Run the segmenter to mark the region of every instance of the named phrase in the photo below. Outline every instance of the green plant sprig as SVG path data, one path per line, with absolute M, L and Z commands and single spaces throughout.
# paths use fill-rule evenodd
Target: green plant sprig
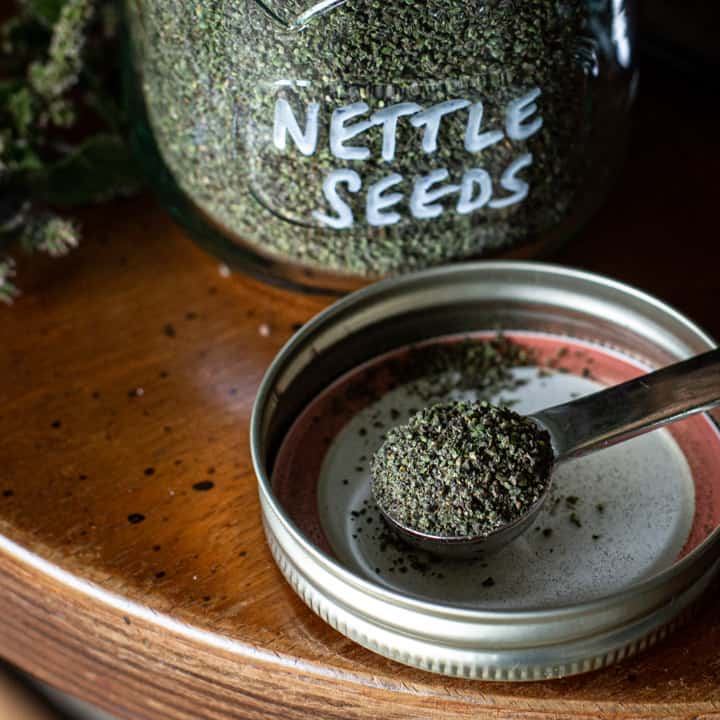
M 140 185 L 139 174 L 125 146 L 121 132 L 124 122 L 117 99 L 119 82 L 115 46 L 118 21 L 115 5 L 111 0 L 18 0 L 16 13 L 0 27 L 0 301 L 10 304 L 19 292 L 14 283 L 15 263 L 11 253 L 17 249 L 43 252 L 55 257 L 63 255 L 79 245 L 81 230 L 78 223 L 64 215 L 69 209 L 135 193 Z

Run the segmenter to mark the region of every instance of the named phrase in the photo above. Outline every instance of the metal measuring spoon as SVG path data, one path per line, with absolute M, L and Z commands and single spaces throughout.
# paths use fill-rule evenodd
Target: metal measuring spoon
M 486 535 L 451 537 L 427 534 L 402 525 L 378 506 L 387 523 L 405 541 L 422 550 L 447 557 L 464 557 L 496 551 L 520 535 L 532 525 L 551 489 L 552 470 L 560 463 L 609 446 L 682 418 L 708 409 L 720 403 L 720 348 L 576 400 L 539 411 L 528 416 L 550 434 L 554 457 L 551 475 L 542 497 L 526 512 L 515 520 Z

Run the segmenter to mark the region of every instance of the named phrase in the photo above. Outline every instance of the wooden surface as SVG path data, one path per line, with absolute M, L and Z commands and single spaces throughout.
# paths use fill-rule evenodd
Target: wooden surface
M 383 659 L 346 640 L 306 608 L 282 579 L 264 542 L 248 446 L 248 423 L 253 397 L 265 368 L 296 325 L 313 316 L 328 300 L 286 293 L 239 277 L 222 278 L 216 261 L 199 251 L 148 197 L 85 213 L 86 243 L 68 259 L 20 266 L 26 293 L 13 308 L 0 310 L 0 654 L 41 678 L 126 718 L 435 718 L 720 717 L 720 706 L 720 604 L 709 599 L 690 625 L 656 648 L 603 672 L 542 684 L 485 684 L 433 676 Z M 691 113 L 690 108 L 705 106 L 693 89 L 658 81 L 644 85 L 628 164 L 604 210 L 555 260 L 612 275 L 661 296 L 720 338 L 720 247 L 716 226 L 718 177 L 717 115 Z M 194 483 L 212 481 L 211 490 L 195 490 Z

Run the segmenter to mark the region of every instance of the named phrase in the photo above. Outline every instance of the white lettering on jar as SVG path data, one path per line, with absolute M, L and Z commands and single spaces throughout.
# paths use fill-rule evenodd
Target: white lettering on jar
M 465 135 L 464 146 L 468 152 L 477 153 L 493 145 L 502 140 L 504 136 L 502 131 L 496 130 L 487 131 L 483 133 L 479 132 L 482 123 L 484 111 L 484 106 L 482 102 L 476 102 L 471 107 L 469 113 L 469 117 Z
M 492 196 L 493 188 L 491 177 L 488 172 L 483 169 L 478 168 L 474 168 L 467 171 L 463 176 L 460 188 L 460 194 L 456 208 L 458 214 L 469 214 L 486 206 Z M 479 192 L 475 195 L 475 186 L 479 186 Z
M 445 116 L 467 109 L 463 145 L 466 152 L 475 155 L 504 140 L 504 147 L 528 140 L 544 126 L 537 102 L 542 90 L 535 88 L 508 103 L 504 110 L 504 128 L 483 128 L 485 105 L 482 101 L 471 102 L 462 98 L 446 100 L 424 109 L 415 102 L 404 102 L 382 107 L 367 117 L 371 110 L 366 102 L 357 102 L 334 109 L 321 135 L 319 102 L 311 102 L 306 105 L 304 129 L 287 99 L 276 100 L 272 142 L 277 150 L 290 152 L 288 135 L 299 152 L 308 157 L 316 152 L 319 137 L 327 137 L 330 152 L 339 160 L 360 161 L 369 159 L 373 152 L 378 152 L 385 163 L 393 162 L 398 154 L 398 131 L 401 121 L 415 128 L 423 128 L 422 137 L 412 141 L 404 134 L 402 149 L 412 142 L 418 142 L 423 153 L 430 155 L 438 151 L 442 121 Z M 330 211 L 313 210 L 312 216 L 319 225 L 339 230 L 353 228 L 355 221 L 354 209 L 359 203 L 350 204 L 338 191 L 343 184 L 349 194 L 364 191 L 364 214 L 367 224 L 376 228 L 401 223 L 403 213 L 416 220 L 431 220 L 449 212 L 467 215 L 482 209 L 501 210 L 516 205 L 526 199 L 530 191 L 530 184 L 520 173 L 533 164 L 533 153 L 521 150 L 520 154 L 506 166 L 499 177 L 494 177 L 483 167 L 470 167 L 454 182 L 446 182 L 450 176 L 449 168 L 440 167 L 407 181 L 398 172 L 390 172 L 364 188 L 363 178 L 356 169 L 340 168 L 330 171 L 323 180 L 322 191 Z M 367 136 L 367 144 L 349 145 L 349 141 L 375 127 L 380 128 Z M 454 207 L 443 204 L 440 200 L 457 193 Z
M 532 154 L 528 153 L 514 160 L 503 173 L 500 182 L 501 186 L 506 190 L 513 192 L 513 194 L 504 198 L 490 200 L 489 207 L 496 209 L 502 209 L 518 203 L 525 199 L 529 192 L 529 186 L 527 182 L 517 177 L 517 173 L 524 168 L 530 166 L 533 160 Z
M 338 184 L 343 183 L 347 184 L 349 191 L 354 193 L 359 191 L 362 186 L 362 181 L 357 171 L 346 169 L 338 169 L 329 173 L 323 183 L 323 192 L 330 206 L 337 214 L 333 217 L 317 211 L 313 211 L 313 217 L 322 224 L 335 229 L 346 229 L 352 227 L 354 220 L 352 211 L 349 205 L 339 196 L 337 188 Z
M 383 125 L 383 134 L 382 157 L 386 162 L 393 161 L 395 154 L 397 127 L 398 121 L 401 116 L 414 115 L 422 110 L 421 106 L 415 103 L 398 103 L 387 107 L 375 112 L 371 118 L 374 124 Z
M 402 200 L 403 194 L 397 192 L 384 195 L 383 193 L 388 189 L 400 183 L 403 179 L 402 175 L 395 173 L 373 184 L 368 190 L 367 196 L 366 217 L 368 223 L 373 226 L 385 226 L 394 224 L 400 221 L 401 217 L 398 212 L 387 212 L 387 208 L 392 207 Z
M 459 190 L 459 185 L 448 185 L 430 191 L 431 187 L 447 179 L 449 175 L 447 169 L 440 169 L 431 172 L 427 175 L 416 177 L 410 201 L 410 209 L 413 216 L 418 219 L 428 219 L 440 216 L 443 212 L 443 206 L 437 201 L 446 196 Z
M 541 92 L 540 88 L 535 88 L 523 96 L 509 103 L 506 113 L 506 133 L 511 140 L 522 141 L 527 139 L 533 135 L 541 129 L 543 124 L 543 117 L 537 117 L 528 124 L 524 122 L 537 112 L 538 108 L 534 101 L 540 96 Z
M 425 126 L 422 142 L 422 149 L 427 155 L 436 152 L 437 148 L 438 137 L 441 121 L 444 116 L 466 107 L 470 105 L 470 100 L 458 99 L 456 100 L 450 100 L 439 103 L 411 117 L 410 121 L 413 126 L 419 128 Z
M 350 146 L 343 145 L 346 141 L 368 130 L 374 124 L 372 120 L 364 120 L 349 126 L 345 123 L 351 119 L 367 113 L 370 107 L 364 102 L 358 102 L 351 105 L 340 108 L 334 111 L 331 118 L 330 135 L 330 150 L 336 158 L 347 160 L 364 160 L 370 157 L 370 151 L 368 147 Z
M 306 117 L 306 127 L 303 133 L 290 105 L 287 100 L 281 98 L 276 101 L 274 122 L 273 141 L 275 146 L 281 150 L 286 150 L 288 132 L 295 144 L 302 154 L 308 156 L 312 155 L 316 149 L 318 134 L 318 118 L 320 106 L 318 102 L 310 103 L 307 108 Z

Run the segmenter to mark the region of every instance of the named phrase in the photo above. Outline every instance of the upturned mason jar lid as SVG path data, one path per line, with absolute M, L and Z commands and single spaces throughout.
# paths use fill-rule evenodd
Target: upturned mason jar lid
M 264 527 L 273 556 L 288 582 L 305 602 L 332 627 L 371 650 L 405 664 L 448 675 L 493 680 L 539 680 L 566 676 L 607 666 L 656 642 L 674 628 L 720 568 L 720 506 L 707 500 L 718 481 L 708 459 L 693 459 L 692 454 L 720 452 L 720 439 L 716 419 L 698 415 L 701 433 L 679 442 L 678 468 L 688 467 L 687 525 L 674 549 L 663 548 L 664 560 L 650 558 L 647 569 L 617 587 L 552 599 L 529 605 L 502 597 L 503 587 L 497 588 L 496 601 L 463 601 L 402 590 L 365 572 L 317 528 L 305 522 L 272 480 L 278 456 L 296 420 L 334 381 L 379 356 L 429 339 L 501 328 L 508 332 L 599 348 L 611 358 L 627 358 L 648 370 L 715 347 L 713 340 L 681 314 L 645 293 L 598 275 L 540 263 L 484 262 L 444 267 L 378 283 L 340 300 L 305 325 L 283 348 L 266 373 L 255 402 L 251 426 L 252 457 L 258 480 Z M 300 476 L 299 466 L 285 467 L 285 486 Z

